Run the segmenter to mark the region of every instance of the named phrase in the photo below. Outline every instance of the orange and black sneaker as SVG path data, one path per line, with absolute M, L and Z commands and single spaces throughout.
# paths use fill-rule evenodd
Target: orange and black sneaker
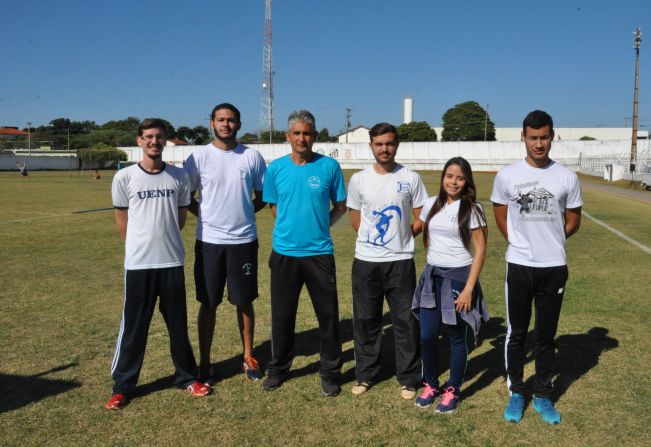
M 210 387 L 199 381 L 195 379 L 185 390 L 191 395 L 197 397 L 203 397 L 209 395 L 212 391 Z
M 250 356 L 244 358 L 244 361 L 242 367 L 245 374 L 246 381 L 255 381 L 260 380 L 263 376 L 262 371 L 256 359 Z
M 127 403 L 127 399 L 125 394 L 119 393 L 113 393 L 104 407 L 108 410 L 119 410 L 123 408 Z

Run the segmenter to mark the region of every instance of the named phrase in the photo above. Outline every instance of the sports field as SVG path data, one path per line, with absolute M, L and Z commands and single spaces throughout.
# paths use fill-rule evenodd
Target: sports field
M 111 390 L 110 367 L 122 309 L 123 251 L 111 210 L 72 215 L 74 210 L 110 207 L 110 171 L 97 180 L 85 173 L 30 172 L 30 180 L 21 180 L 17 172 L 0 173 L 1 244 L 0 289 L 0 445 L 292 445 L 510 445 L 650 445 L 651 433 L 651 299 L 651 255 L 585 218 L 578 234 L 567 243 L 570 275 L 557 338 L 556 400 L 563 419 L 559 426 L 545 425 L 530 406 L 521 424 L 504 423 L 501 413 L 508 397 L 503 374 L 503 346 L 506 328 L 503 295 L 504 243 L 493 222 L 488 200 L 494 174 L 476 174 L 480 197 L 489 212 L 489 252 L 481 279 L 493 319 L 483 327 L 482 342 L 470 355 L 461 406 L 453 415 L 440 415 L 401 399 L 392 371 L 392 330 L 386 319 L 384 380 L 363 396 L 354 397 L 349 391 L 354 378 L 350 276 L 355 236 L 345 216 L 334 228 L 344 361 L 342 394 L 336 398 L 324 398 L 319 387 L 317 322 L 306 295 L 302 297 L 297 324 L 297 354 L 290 380 L 275 392 L 264 392 L 258 383 L 243 382 L 240 367 L 241 348 L 233 306 L 220 307 L 212 355 L 222 376 L 211 397 L 196 399 L 170 388 L 172 368 L 166 331 L 160 314 L 155 314 L 137 395 L 122 412 L 109 412 L 102 408 Z M 585 211 L 647 247 L 651 246 L 651 204 L 584 189 Z M 256 356 L 264 363 L 269 359 L 268 259 L 273 221 L 267 208 L 258 214 L 260 247 L 260 294 L 257 304 Z M 192 275 L 195 218 L 190 216 L 184 230 L 190 337 L 197 353 L 196 305 Z M 439 172 L 422 172 L 430 195 L 437 193 Z M 423 266 L 424 253 L 418 237 L 417 269 Z M 529 361 L 525 374 L 531 375 L 534 365 Z

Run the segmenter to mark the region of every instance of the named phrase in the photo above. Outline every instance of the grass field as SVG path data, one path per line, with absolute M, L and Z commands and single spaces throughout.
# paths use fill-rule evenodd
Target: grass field
M 350 394 L 354 368 L 352 337 L 350 275 L 355 236 L 345 217 L 334 228 L 344 361 L 342 394 L 335 399 L 322 397 L 319 386 L 317 322 L 306 295 L 302 296 L 297 325 L 297 353 L 291 378 L 279 391 L 264 393 L 259 384 L 244 382 L 239 370 L 241 349 L 233 307 L 225 304 L 219 311 L 213 355 L 222 376 L 210 397 L 197 400 L 170 388 L 172 370 L 166 331 L 160 315 L 155 313 L 137 395 L 122 412 L 109 412 L 102 408 L 111 390 L 110 366 L 122 308 L 123 249 L 115 228 L 112 210 L 72 215 L 73 210 L 110 207 L 110 171 L 100 181 L 75 173 L 31 172 L 29 181 L 21 181 L 17 172 L 0 173 L 1 240 L 0 293 L 0 445 L 405 445 L 649 445 L 651 426 L 651 374 L 649 278 L 651 256 L 585 218 L 579 233 L 568 242 L 570 276 L 558 333 L 556 400 L 564 421 L 558 426 L 547 426 L 529 406 L 520 425 L 504 423 L 501 414 L 508 395 L 503 374 L 503 346 L 506 328 L 503 295 L 504 243 L 490 218 L 488 258 L 481 278 L 492 318 L 483 329 L 483 343 L 470 354 L 462 405 L 454 415 L 439 415 L 402 400 L 392 373 L 392 334 L 390 324 L 385 325 L 383 381 L 361 397 Z M 651 205 L 591 191 L 585 191 L 585 211 L 647 246 L 651 245 Z M 263 363 L 269 359 L 269 309 L 267 257 L 270 251 L 272 219 L 268 209 L 258 213 L 260 236 L 260 297 L 257 301 L 256 355 Z M 195 217 L 190 217 L 184 230 L 190 335 L 196 353 L 196 304 L 192 276 Z M 480 199 L 488 207 L 493 174 L 477 174 Z M 431 196 L 437 192 L 439 172 L 422 172 Z M 421 269 L 425 256 L 418 238 L 417 266 Z M 533 362 L 528 361 L 526 375 L 533 373 Z

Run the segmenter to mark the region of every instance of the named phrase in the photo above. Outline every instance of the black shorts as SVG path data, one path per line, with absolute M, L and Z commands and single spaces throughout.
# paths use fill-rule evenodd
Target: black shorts
M 258 265 L 258 240 L 242 244 L 213 244 L 196 240 L 194 273 L 196 289 L 196 296 L 198 301 L 213 308 L 217 307 L 222 301 L 225 286 L 228 285 L 228 299 L 232 304 L 240 306 L 249 304 L 258 297 L 258 283 L 257 279 Z

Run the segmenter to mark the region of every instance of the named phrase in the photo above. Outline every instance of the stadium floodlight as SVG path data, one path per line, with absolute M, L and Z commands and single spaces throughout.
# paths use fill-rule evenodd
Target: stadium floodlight
M 630 164 L 629 168 L 631 175 L 631 185 L 633 184 L 636 166 L 637 152 L 637 141 L 638 119 L 638 96 L 639 74 L 639 51 L 642 38 L 642 34 L 639 26 L 634 33 L 633 31 L 633 47 L 636 53 L 635 77 L 634 96 L 633 123 L 632 121 L 632 136 L 631 147 Z

